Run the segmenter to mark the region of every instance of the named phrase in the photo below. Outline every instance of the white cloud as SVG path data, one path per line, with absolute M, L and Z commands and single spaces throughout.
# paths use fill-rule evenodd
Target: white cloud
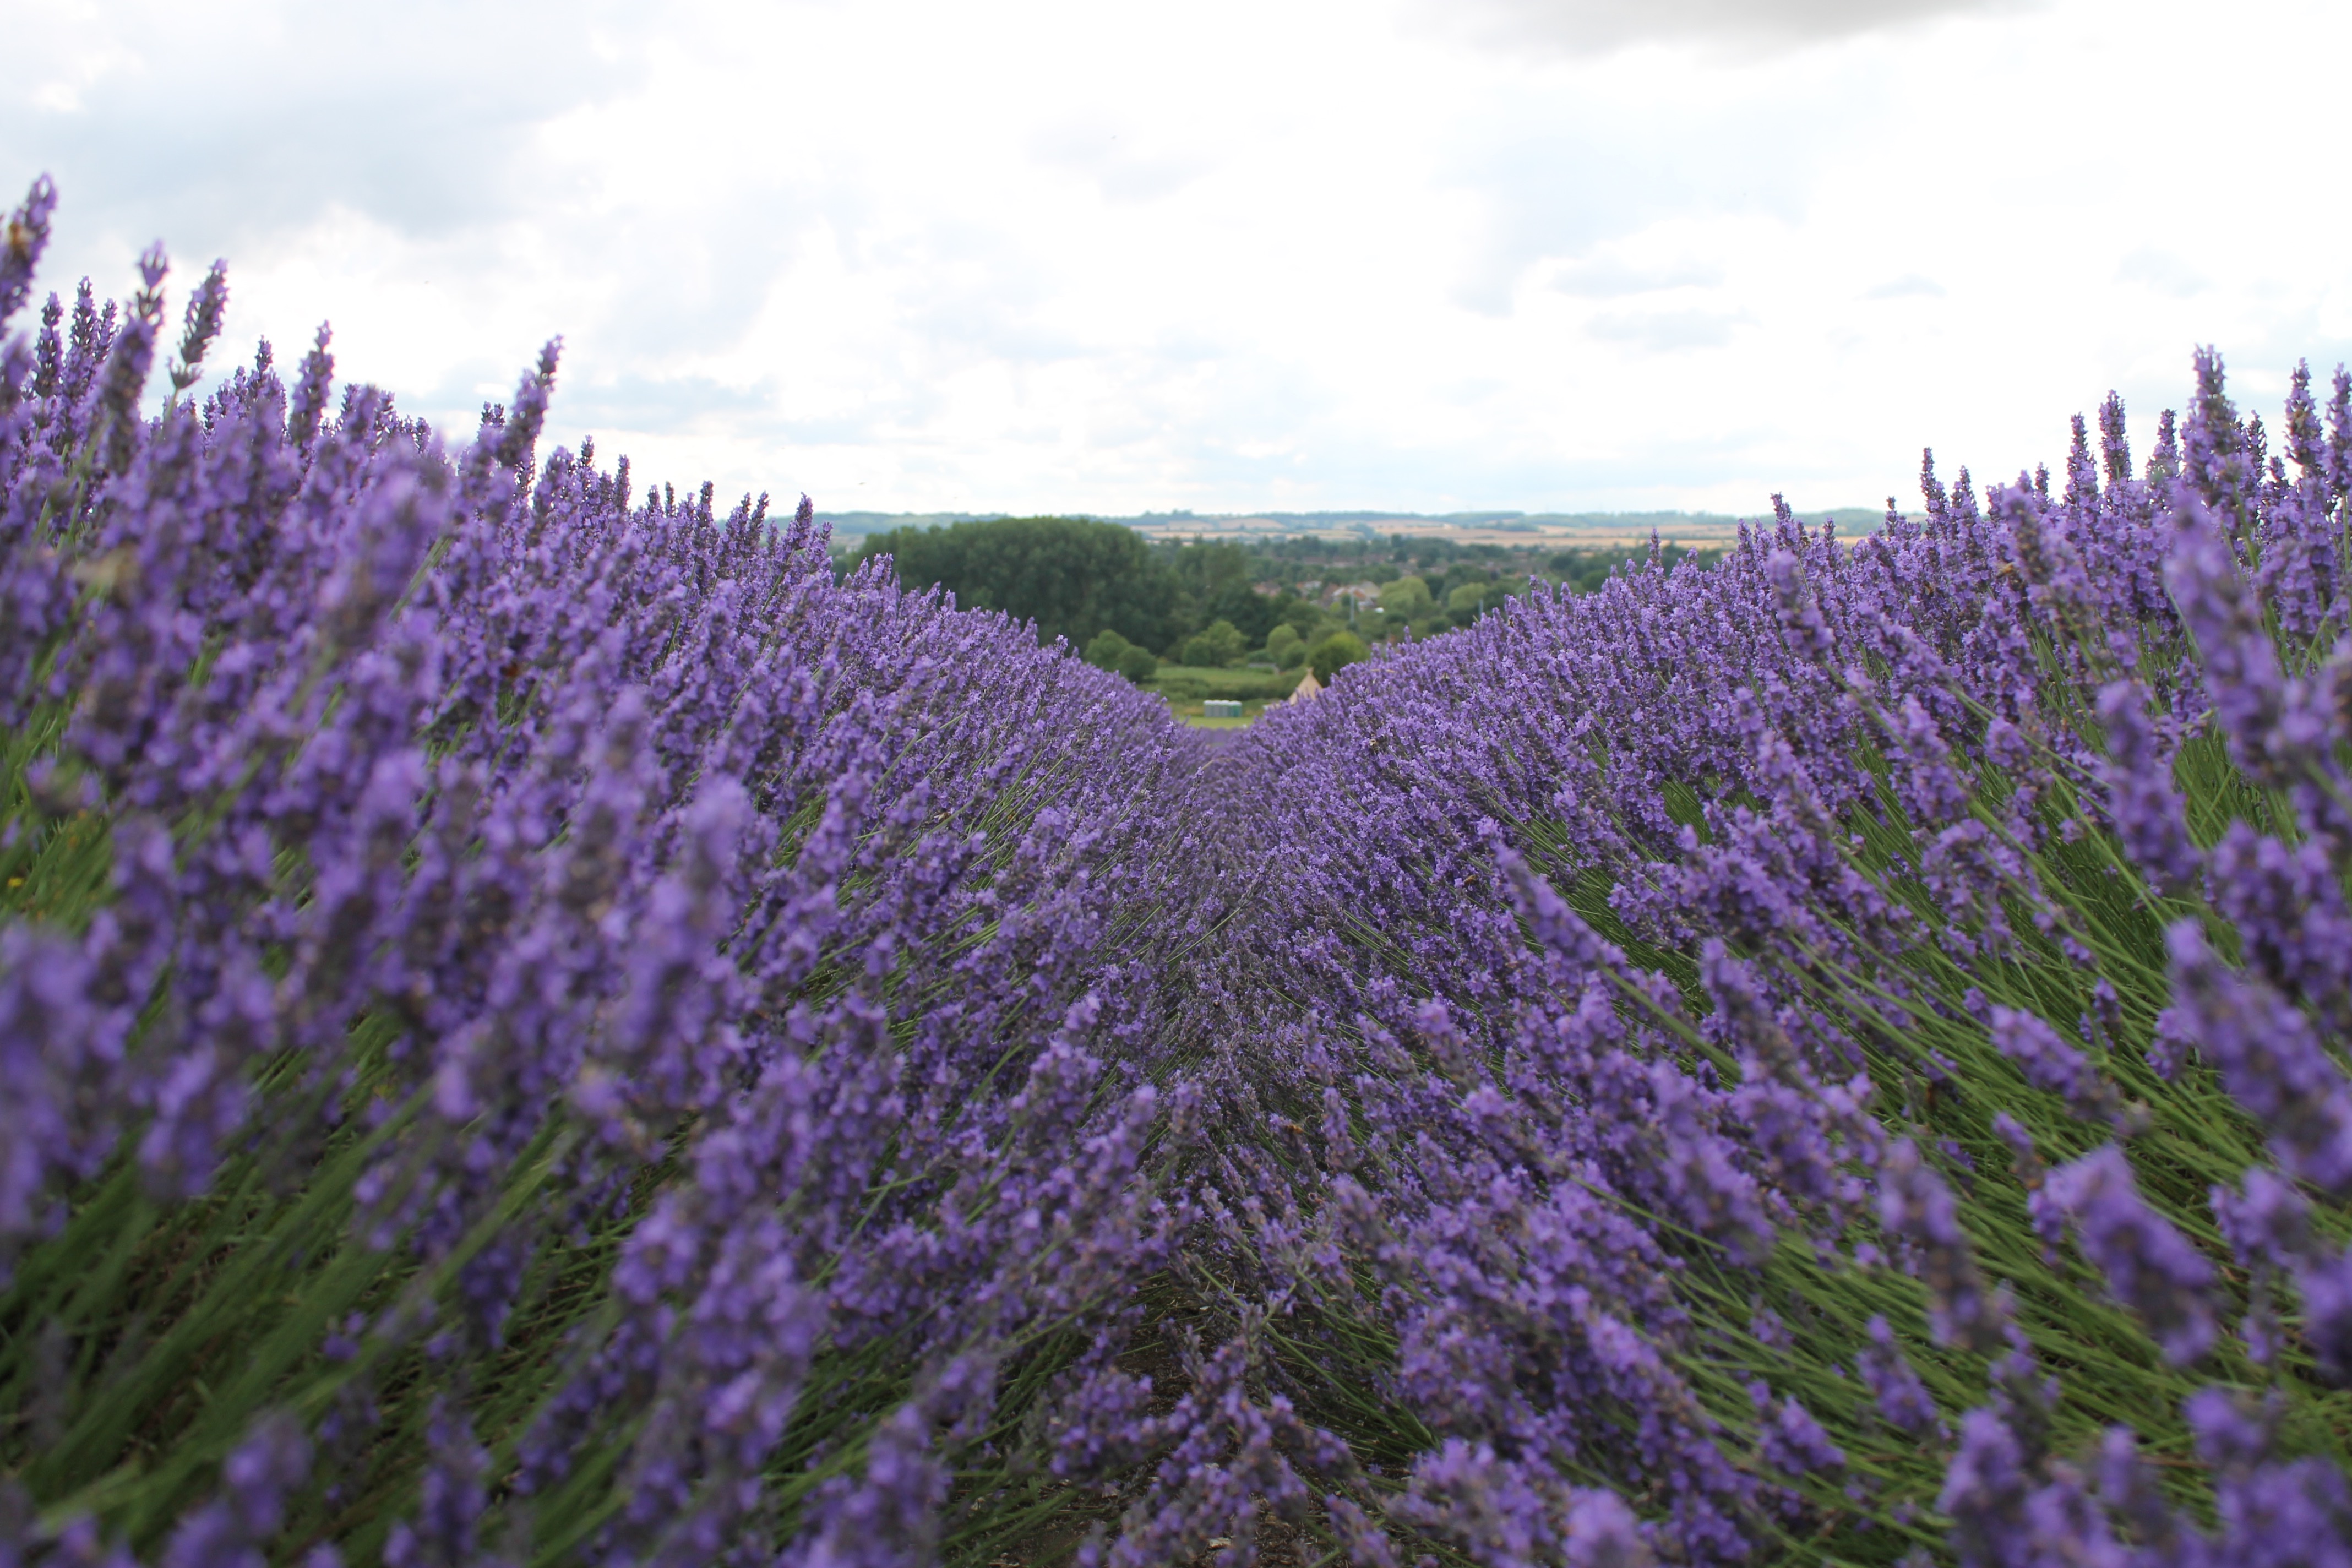
M 2142 246 L 2124 257 L 2115 271 L 2117 282 L 2140 285 L 2181 299 L 2202 292 L 2212 285 L 2198 269 L 2179 255 L 2161 247 Z
M 1932 298 L 1945 298 L 1947 290 L 1934 280 L 1916 273 L 1908 273 L 1874 286 L 1865 290 L 1862 297 L 1872 300 Z
M 1543 48 L 1582 57 L 1652 43 L 1694 44 L 1711 54 L 1737 57 L 1783 50 L 1807 44 L 1913 26 L 1946 17 L 2019 11 L 2034 0 L 1428 0 L 1428 21 L 1489 46 L 1509 48 Z
M 1594 338 L 1661 353 L 1680 349 L 1717 347 L 1730 343 L 1736 329 L 1748 321 L 1744 314 L 1700 309 L 1671 310 L 1621 310 L 1602 312 L 1592 319 L 1586 330 Z
M 1920 445 L 1996 475 L 2062 454 L 2066 416 L 2119 386 L 2142 424 L 2184 391 L 2191 345 L 2219 342 L 2245 388 L 2280 384 L 2294 356 L 2352 357 L 2340 267 L 2352 218 L 2315 199 L 2352 16 L 2318 0 L 2266 0 L 2225 31 L 2183 0 L 2054 0 L 2040 5 L 1462 0 L 1525 47 L 1435 35 L 1418 0 L 1200 0 L 1181 9 L 1023 0 L 982 9 L 928 0 L 336 7 L 236 0 L 205 8 L 0 0 L 14 68 L 0 90 L 0 182 L 54 171 L 65 195 L 51 285 L 87 270 L 119 291 L 139 247 L 161 234 L 190 274 L 216 253 L 232 261 L 232 338 L 268 333 L 289 354 L 331 317 L 341 365 L 463 428 L 556 331 L 568 341 L 553 426 L 680 484 L 813 494 L 839 508 L 1757 507 L 1776 488 L 1827 506 L 1909 495 Z
M 1717 286 L 1723 282 L 1725 275 L 1720 264 L 1692 262 L 1645 265 L 1620 256 L 1601 254 L 1562 264 L 1552 275 L 1552 286 L 1563 293 L 1584 298 L 1607 299 Z

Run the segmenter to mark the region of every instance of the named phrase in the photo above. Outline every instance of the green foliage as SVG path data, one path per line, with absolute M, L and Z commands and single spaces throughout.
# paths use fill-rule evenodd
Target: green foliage
M 1274 672 L 1246 668 L 1218 668 L 1163 664 L 1150 688 L 1172 702 L 1196 701 L 1207 697 L 1240 700 L 1245 702 L 1286 699 L 1297 687 L 1303 672 Z
M 1286 670 L 1298 668 L 1307 658 L 1307 642 L 1297 627 L 1287 621 L 1277 624 L 1266 639 L 1265 651 L 1278 668 Z
M 1133 644 L 1116 631 L 1106 627 L 1086 645 L 1083 657 L 1087 663 L 1106 670 L 1120 669 L 1121 660 L 1135 647 Z
M 1099 659 L 1092 652 L 1102 631 L 1115 631 L 1129 644 L 1189 661 L 1187 640 L 1223 621 L 1241 637 L 1241 652 L 1261 644 L 1277 622 L 1286 622 L 1309 641 L 1322 618 L 1316 607 L 1288 595 L 1272 598 L 1254 587 L 1252 556 L 1239 545 L 1223 542 L 1154 546 L 1127 526 L 1081 519 L 1046 517 L 970 521 L 871 535 L 864 542 L 862 555 L 889 554 L 901 582 L 912 589 L 944 586 L 966 607 L 999 610 L 1036 623 L 1041 638 L 1066 637 L 1101 668 L 1117 668 L 1108 650 Z
M 901 583 L 913 589 L 942 585 L 965 607 L 992 609 L 1035 622 L 1041 640 L 1066 637 L 1076 647 L 1090 647 L 1101 630 L 1115 629 L 1131 642 L 1156 647 L 1177 634 L 1178 578 L 1132 528 L 1080 519 L 1041 517 L 959 523 L 944 528 L 898 531 L 869 537 L 865 555 L 889 554 Z
M 1084 656 L 1086 661 L 1100 668 L 1114 671 L 1139 684 L 1150 680 L 1157 672 L 1160 661 L 1149 649 L 1133 644 L 1115 631 L 1106 629 L 1087 645 Z
M 1426 616 L 1433 608 L 1434 602 L 1428 583 L 1419 575 L 1402 577 L 1382 587 L 1378 597 L 1382 613 L 1407 619 Z
M 1456 625 L 1465 625 L 1474 620 L 1488 607 L 1491 602 L 1502 596 L 1496 584 L 1474 583 L 1465 583 L 1452 589 L 1447 595 L 1445 603 L 1447 613 Z
M 1174 614 L 1180 630 L 1187 633 L 1222 620 L 1229 623 L 1242 634 L 1245 648 L 1262 642 L 1279 614 L 1276 603 L 1254 589 L 1251 554 L 1239 544 L 1222 542 L 1187 544 L 1159 552 L 1177 586 Z
M 1315 605 L 1287 594 L 1277 597 L 1276 608 L 1281 623 L 1293 630 L 1301 641 L 1311 645 L 1321 633 L 1336 626 L 1337 620 Z
M 1309 652 L 1308 662 L 1319 682 L 1328 682 L 1339 669 L 1366 658 L 1370 650 L 1360 637 L 1348 631 L 1336 631 L 1318 641 Z
M 1220 619 L 1184 644 L 1182 660 L 1185 665 L 1221 669 L 1237 662 L 1247 650 L 1248 644 L 1240 630 L 1229 621 Z

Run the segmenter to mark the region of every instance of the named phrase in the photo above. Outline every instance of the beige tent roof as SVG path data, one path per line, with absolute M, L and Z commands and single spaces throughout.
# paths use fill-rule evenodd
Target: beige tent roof
M 1314 698 L 1321 692 L 1322 687 L 1310 668 L 1304 673 L 1298 684 L 1287 700 L 1292 704 Z

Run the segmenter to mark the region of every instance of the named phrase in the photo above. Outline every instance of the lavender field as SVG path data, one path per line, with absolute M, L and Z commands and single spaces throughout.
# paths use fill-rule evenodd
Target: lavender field
M 55 196 L 43 182 L 9 222 L 0 291 L 0 1564 L 2352 1564 L 2352 377 L 2297 378 L 2275 433 L 2233 406 L 2211 352 L 2143 460 L 2111 399 L 2054 472 L 1984 487 L 1924 468 L 1925 513 L 1850 543 L 1782 511 L 1716 566 L 1638 564 L 1593 595 L 1535 593 L 1462 630 L 1365 662 L 1236 735 L 1185 731 L 1160 700 L 1007 620 L 902 589 L 882 562 L 835 581 L 822 530 L 543 444 L 557 347 L 461 441 L 334 377 L 326 331 L 298 363 L 216 366 L 226 279 L 216 268 L 172 309 L 160 250 L 129 301 L 35 295 Z

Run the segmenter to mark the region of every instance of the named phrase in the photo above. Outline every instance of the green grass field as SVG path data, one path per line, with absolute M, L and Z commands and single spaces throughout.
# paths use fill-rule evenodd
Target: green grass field
M 1236 729 L 1248 727 L 1264 709 L 1265 703 L 1256 702 L 1246 704 L 1242 718 L 1205 717 L 1198 701 L 1186 704 L 1171 703 L 1171 710 L 1178 720 L 1191 727 L 1215 729 Z
M 1279 671 L 1245 668 L 1213 668 L 1164 665 L 1157 678 L 1142 685 L 1162 696 L 1176 717 L 1191 726 L 1211 728 L 1242 728 L 1252 722 L 1267 705 L 1285 701 L 1304 675 L 1304 670 Z M 1244 706 L 1241 719 L 1210 719 L 1202 715 L 1204 699 L 1239 700 Z

